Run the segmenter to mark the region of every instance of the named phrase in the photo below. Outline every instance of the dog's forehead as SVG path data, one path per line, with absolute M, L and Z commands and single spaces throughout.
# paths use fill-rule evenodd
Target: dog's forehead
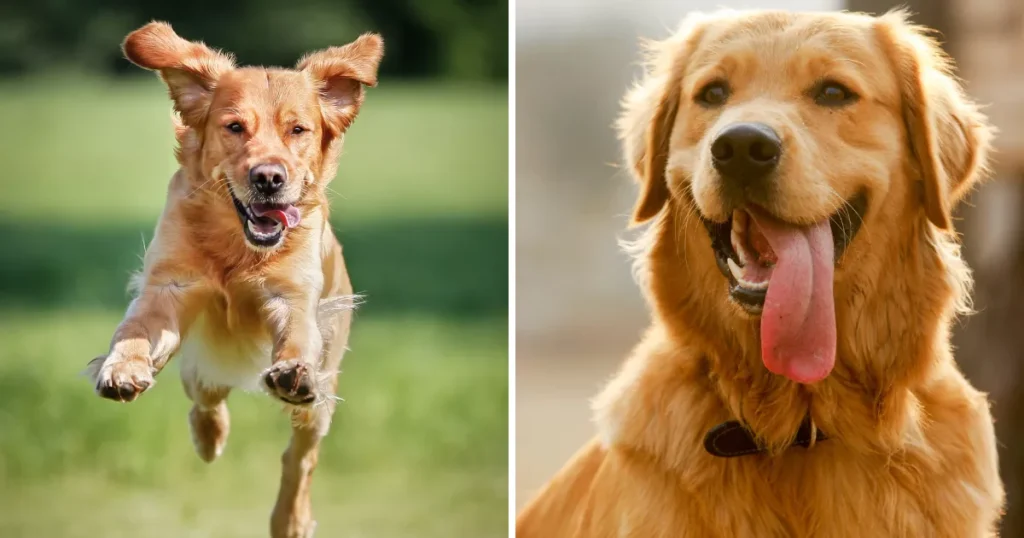
M 311 79 L 304 72 L 284 69 L 250 68 L 241 68 L 226 73 L 218 80 L 213 103 L 213 108 L 249 109 L 256 113 L 277 111 L 283 108 L 293 109 L 297 112 L 305 111 L 314 112 L 317 107 L 317 89 Z
M 867 72 L 890 72 L 875 36 L 874 27 L 875 19 L 868 16 L 844 13 L 751 12 L 710 20 L 704 27 L 688 70 L 691 74 L 714 67 L 736 68 L 737 64 L 757 65 L 763 74 L 778 74 L 789 70 L 797 64 L 811 64 L 817 70 L 843 64 L 846 68 Z

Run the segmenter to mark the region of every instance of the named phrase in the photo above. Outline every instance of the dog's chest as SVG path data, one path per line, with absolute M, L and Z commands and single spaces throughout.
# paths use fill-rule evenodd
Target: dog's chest
M 980 537 L 981 522 L 985 521 L 983 493 L 963 479 L 930 471 L 903 461 L 876 459 L 864 460 L 819 446 L 813 456 L 800 448 L 780 462 L 766 464 L 755 457 L 713 461 L 691 492 L 698 492 L 706 501 L 707 512 L 692 516 L 708 525 L 706 533 L 693 536 L 808 538 L 915 537 Z M 693 512 L 693 501 L 679 498 L 681 510 Z
M 213 297 L 191 325 L 182 342 L 179 353 L 183 370 L 205 385 L 257 390 L 261 372 L 271 365 L 272 338 L 268 329 L 259 294 L 245 289 Z

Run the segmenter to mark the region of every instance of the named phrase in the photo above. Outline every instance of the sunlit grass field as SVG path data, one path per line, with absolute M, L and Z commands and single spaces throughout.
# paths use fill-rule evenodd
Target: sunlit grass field
M 288 421 L 278 405 L 261 393 L 231 395 L 232 430 L 224 457 L 209 466 L 194 456 L 187 428 L 188 401 L 182 393 L 173 361 L 141 399 L 127 406 L 98 399 L 80 372 L 88 360 L 104 352 L 128 299 L 123 287 L 152 231 L 174 165 L 169 110 L 163 87 L 152 78 L 113 80 L 64 77 L 0 83 L 0 161 L 5 165 L 0 180 L 7 201 L 0 209 L 0 222 L 9 241 L 0 253 L 0 527 L 1 537 L 264 537 L 279 475 L 279 455 L 287 443 Z M 368 297 L 357 315 L 340 382 L 341 402 L 314 481 L 314 508 L 321 537 L 493 537 L 507 535 L 507 95 L 503 88 L 389 83 L 370 90 L 364 109 L 348 137 L 338 178 L 332 183 L 334 224 L 344 245 L 356 289 Z

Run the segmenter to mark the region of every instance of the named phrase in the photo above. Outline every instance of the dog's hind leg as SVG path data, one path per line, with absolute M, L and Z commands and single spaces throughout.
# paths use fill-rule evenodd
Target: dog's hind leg
M 226 399 L 230 391 L 228 387 L 212 387 L 201 384 L 193 373 L 182 369 L 182 381 L 186 395 L 192 400 L 193 405 L 189 413 L 189 421 L 192 439 L 196 451 L 200 458 L 207 462 L 212 462 L 222 453 L 227 440 L 230 427 L 229 413 L 226 403 Z

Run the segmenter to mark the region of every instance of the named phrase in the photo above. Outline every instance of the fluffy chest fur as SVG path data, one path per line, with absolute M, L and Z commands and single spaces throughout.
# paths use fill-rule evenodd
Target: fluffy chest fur
M 587 514 L 581 522 L 581 536 L 603 536 L 597 529 L 613 527 L 619 529 L 617 536 L 730 537 L 818 537 L 991 536 L 991 532 L 975 514 L 994 511 L 995 503 L 979 486 L 958 475 L 924 475 L 913 465 L 922 455 L 912 453 L 889 460 L 881 455 L 870 458 L 861 458 L 833 445 L 816 447 L 812 452 L 800 450 L 769 460 L 761 456 L 745 460 L 711 461 L 709 456 L 695 455 L 688 481 L 658 466 L 657 461 L 618 447 L 608 454 L 594 481 Z M 651 517 L 652 504 L 658 506 L 659 517 Z
M 906 395 L 914 401 L 903 428 L 904 442 L 894 451 L 862 451 L 845 444 L 840 426 L 828 423 L 830 439 L 808 449 L 793 446 L 775 455 L 754 455 L 725 459 L 706 454 L 700 441 L 706 431 L 728 414 L 698 367 L 667 363 L 665 356 L 640 354 L 632 358 L 596 402 L 601 442 L 591 445 L 593 472 L 579 520 L 578 536 L 753 537 L 901 537 L 905 536 L 970 537 L 992 536 L 1002 501 L 989 411 L 985 398 L 970 387 L 954 368 L 943 368 L 918 393 Z M 613 527 L 619 534 L 606 534 Z
M 266 311 L 257 288 L 253 287 L 228 294 L 214 295 L 199 314 L 183 340 L 180 350 L 183 370 L 205 385 L 256 390 L 259 386 L 260 373 L 271 366 L 272 339 L 268 328 L 267 315 L 272 313 Z

